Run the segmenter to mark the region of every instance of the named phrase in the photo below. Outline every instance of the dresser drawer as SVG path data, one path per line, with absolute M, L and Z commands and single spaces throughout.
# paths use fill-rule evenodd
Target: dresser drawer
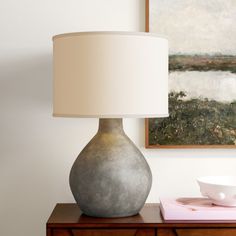
M 52 236 L 155 236 L 155 230 L 153 229 L 66 229 L 54 229 L 52 232 Z
M 191 229 L 185 228 L 187 229 L 157 229 L 157 235 L 160 236 L 236 236 L 236 229 L 234 228 L 208 228 L 210 229 L 202 228 Z
M 201 229 L 197 228 L 199 229 L 177 229 L 176 231 L 178 236 L 236 236 L 236 229 L 225 228 L 224 230 L 223 228 L 217 229 Z

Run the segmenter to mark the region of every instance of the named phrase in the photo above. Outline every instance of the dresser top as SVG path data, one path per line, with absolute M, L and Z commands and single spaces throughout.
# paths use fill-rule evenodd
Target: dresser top
M 219 227 L 225 228 L 236 227 L 236 221 L 173 221 L 164 221 L 161 215 L 160 211 L 159 204 L 145 204 L 145 205 L 139 214 L 131 217 L 117 218 L 100 218 L 90 217 L 83 214 L 77 204 L 69 203 L 63 203 L 57 204 L 47 222 L 47 227 L 78 227 L 82 228 L 95 227 L 100 228 L 109 226 L 110 227 L 162 227 L 166 228 L 171 227 L 190 227 L 188 228 L 197 227 Z

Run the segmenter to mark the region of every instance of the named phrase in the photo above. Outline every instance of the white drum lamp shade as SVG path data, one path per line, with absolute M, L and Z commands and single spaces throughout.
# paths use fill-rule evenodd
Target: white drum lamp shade
M 82 33 L 71 33 L 53 36 L 54 91 L 53 112 L 53 116 L 86 117 L 112 118 L 127 117 L 163 117 L 168 116 L 168 41 L 153 34 L 147 33 L 107 32 L 86 32 Z

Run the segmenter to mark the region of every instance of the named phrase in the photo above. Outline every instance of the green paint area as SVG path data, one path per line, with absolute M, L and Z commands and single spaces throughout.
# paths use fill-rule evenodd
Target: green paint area
M 226 55 L 171 55 L 169 58 L 169 67 L 170 71 L 223 71 L 228 71 L 232 73 L 236 73 L 236 56 Z
M 170 116 L 167 118 L 155 118 L 149 119 L 149 144 L 152 145 L 225 145 L 236 145 L 236 101 L 229 103 L 223 103 L 212 100 L 205 99 L 203 100 L 198 99 L 184 100 L 183 98 L 186 96 L 184 92 L 176 93 L 173 92 L 169 94 L 169 108 Z

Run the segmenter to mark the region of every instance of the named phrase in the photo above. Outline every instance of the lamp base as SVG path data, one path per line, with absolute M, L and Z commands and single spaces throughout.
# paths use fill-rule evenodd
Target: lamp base
M 150 191 L 152 182 L 152 177 L 150 169 L 145 159 L 142 154 L 124 132 L 122 123 L 122 119 L 99 119 L 99 128 L 97 133 L 82 151 L 73 164 L 70 174 L 70 186 L 74 197 L 84 214 L 95 217 L 125 217 L 137 214 L 143 206 Z

